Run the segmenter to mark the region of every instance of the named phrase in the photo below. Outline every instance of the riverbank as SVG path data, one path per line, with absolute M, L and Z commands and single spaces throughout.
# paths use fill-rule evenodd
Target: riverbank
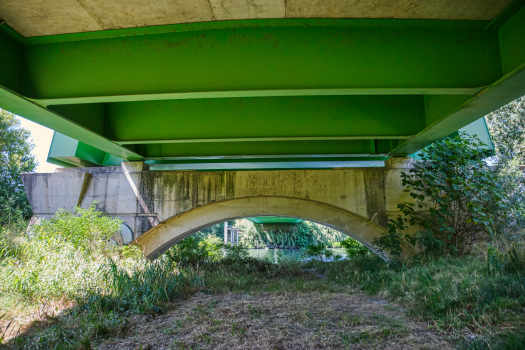
M 372 349 L 381 348 L 420 349 L 419 335 L 436 340 L 426 348 L 456 347 L 462 349 L 525 349 L 525 247 L 515 242 L 511 245 L 477 247 L 475 253 L 457 259 L 449 256 L 439 258 L 417 257 L 388 264 L 372 253 L 356 254 L 349 259 L 328 262 L 323 258 L 329 255 L 322 246 L 309 247 L 310 260 L 281 259 L 278 264 L 271 260 L 250 257 L 248 251 L 239 246 L 225 246 L 217 239 L 197 240 L 190 237 L 176 245 L 155 261 L 146 260 L 137 248 L 108 246 L 104 235 L 91 235 L 96 220 L 80 216 L 74 230 L 86 226 L 85 234 L 66 240 L 62 238 L 62 230 L 35 231 L 32 236 L 5 236 L 0 258 L 0 339 L 4 348 L 21 350 L 56 349 L 87 349 L 108 348 L 113 343 L 146 348 L 151 342 L 132 342 L 146 337 L 149 331 L 159 336 L 159 345 L 177 349 L 214 348 L 224 343 L 232 348 L 257 349 L 330 347 Z M 365 319 L 352 325 L 345 323 L 355 316 Z M 100 216 L 100 230 L 108 225 L 106 217 Z M 407 328 L 399 328 L 396 319 Z M 164 326 L 173 321 L 172 329 Z M 66 221 L 78 220 L 68 216 Z M 159 335 L 165 329 L 165 338 Z M 273 341 L 281 338 L 282 344 Z
M 260 259 L 267 259 L 273 262 L 278 263 L 280 259 L 289 259 L 298 260 L 302 259 L 305 252 L 304 249 L 282 249 L 276 248 L 277 249 L 266 248 L 256 249 L 250 248 L 252 249 L 248 249 L 249 256 Z M 338 255 L 342 257 L 346 257 L 345 249 L 340 248 L 328 248 L 334 255 Z
M 488 276 L 483 256 L 458 259 L 449 258 L 425 262 L 408 262 L 403 269 L 394 269 L 376 260 L 345 260 L 337 262 L 310 261 L 305 263 L 289 261 L 281 266 L 256 258 L 231 257 L 177 271 L 185 277 L 179 280 L 179 289 L 175 294 L 169 286 L 171 282 L 161 274 L 156 280 L 144 276 L 138 279 L 141 284 L 122 285 L 119 293 L 95 291 L 57 312 L 49 300 L 35 300 L 33 308 L 37 321 L 29 324 L 18 324 L 4 346 L 8 349 L 152 349 L 218 349 L 224 345 L 224 349 L 310 349 L 316 348 L 339 349 L 351 348 L 368 349 L 522 349 L 525 344 L 525 285 L 522 274 L 504 273 Z M 162 291 L 156 300 L 153 296 L 156 290 Z M 6 328 L 6 319 L 1 327 Z

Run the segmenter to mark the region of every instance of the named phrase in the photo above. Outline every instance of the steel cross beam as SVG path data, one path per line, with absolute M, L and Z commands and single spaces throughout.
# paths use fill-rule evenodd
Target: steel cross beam
M 329 156 L 337 154 L 375 156 L 410 154 L 451 133 L 525 93 L 525 10 L 517 2 L 492 22 L 482 21 L 327 19 L 297 20 L 248 20 L 163 26 L 28 38 L 23 38 L 4 24 L 0 28 L 0 107 L 21 115 L 110 155 L 128 160 L 140 159 L 165 160 L 187 157 L 221 157 L 246 156 L 287 157 Z

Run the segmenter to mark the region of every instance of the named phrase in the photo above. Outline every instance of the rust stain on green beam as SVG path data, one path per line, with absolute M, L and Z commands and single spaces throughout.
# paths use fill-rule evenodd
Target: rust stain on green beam
M 23 81 L 25 87 L 18 92 L 35 99 L 59 99 L 89 97 L 151 95 L 155 98 L 171 97 L 162 94 L 171 94 L 279 90 L 365 89 L 400 89 L 420 89 L 419 93 L 424 93 L 426 89 L 465 89 L 469 93 L 494 81 L 488 68 L 487 50 L 494 50 L 493 44 L 488 46 L 483 28 L 461 27 L 448 27 L 444 22 L 431 28 L 403 27 L 365 27 L 309 26 L 259 27 L 159 34 L 111 38 L 40 45 L 25 48 Z
M 62 133 L 93 147 L 128 160 L 142 159 L 142 156 L 127 149 L 71 121 L 56 113 L 42 107 L 28 100 L 16 93 L 0 85 L 0 106 L 6 110 Z
M 449 135 L 451 130 L 458 130 L 467 125 L 502 106 L 522 96 L 525 91 L 525 63 L 519 67 L 479 93 L 443 118 L 429 126 L 391 152 L 390 155 L 398 155 L 402 156 L 414 153 L 434 142 Z
M 321 141 L 333 141 L 328 138 L 344 138 L 348 140 L 367 139 L 371 137 L 391 139 L 394 135 L 403 138 L 414 135 L 425 128 L 425 122 L 423 97 L 415 95 L 401 96 L 336 96 L 276 97 L 229 99 L 206 99 L 134 102 L 108 104 L 105 109 L 105 124 L 104 135 L 115 142 L 136 144 L 138 142 L 162 140 L 166 146 L 172 140 L 198 140 L 199 144 L 208 139 L 208 144 L 236 139 L 236 143 L 258 143 L 248 141 L 261 138 L 268 140 L 296 142 L 316 142 L 316 137 L 322 137 Z
M 263 19 L 235 20 L 202 22 L 129 28 L 88 32 L 23 38 L 20 34 L 15 32 L 21 39 L 32 45 L 40 45 L 98 39 L 116 38 L 159 34 L 189 32 L 229 29 L 286 27 L 372 27 L 395 28 L 469 28 L 482 29 L 488 25 L 490 21 L 437 20 L 397 19 L 329 19 L 313 18 L 311 19 Z
M 190 99 L 225 98 L 258 97 L 316 96 L 387 95 L 475 95 L 486 87 L 478 87 L 476 88 L 358 88 L 336 89 L 298 89 L 227 91 L 193 92 L 173 93 L 128 95 L 104 96 L 69 98 L 43 99 L 28 99 L 42 106 L 73 104 L 124 102 Z
M 114 142 L 121 145 L 132 144 L 175 144 L 198 143 L 220 143 L 224 142 L 228 143 L 233 142 L 262 142 L 285 141 L 323 141 L 346 140 L 372 140 L 381 139 L 383 140 L 398 139 L 402 140 L 411 138 L 413 135 L 407 136 L 326 136 L 304 137 L 264 137 L 242 138 L 226 138 L 204 139 L 179 139 L 157 140 L 149 140 L 119 141 Z

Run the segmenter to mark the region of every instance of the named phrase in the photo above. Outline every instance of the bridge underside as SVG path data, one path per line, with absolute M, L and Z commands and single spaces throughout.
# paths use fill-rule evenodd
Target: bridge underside
M 446 6 L 430 1 L 402 1 L 390 6 L 364 6 L 358 2 L 332 0 L 321 6 L 315 1 L 298 0 L 288 1 L 258 0 L 258 7 L 253 2 L 183 1 L 160 12 L 147 1 L 126 5 L 111 0 L 98 5 L 90 1 L 62 1 L 65 7 L 47 8 L 44 2 L 21 9 L 25 1 L 5 1 L 0 7 L 6 23 L 0 26 L 0 107 L 58 131 L 49 161 L 65 166 L 110 165 L 133 160 L 146 160 L 157 170 L 178 169 L 177 164 L 194 164 L 195 170 L 250 168 L 258 169 L 363 166 L 377 166 L 392 156 L 407 156 L 450 134 L 525 93 L 525 2 L 460 0 Z
M 331 170 L 302 174 L 261 171 L 275 169 L 298 169 L 383 167 L 393 156 L 408 156 L 472 123 L 501 106 L 525 94 L 525 0 L 386 1 L 332 0 L 154 0 L 119 1 L 67 0 L 54 1 L 8 0 L 0 2 L 0 107 L 56 130 L 48 161 L 67 167 L 108 166 L 133 161 L 146 162 L 154 172 L 132 175 L 125 167 L 111 167 L 43 175 L 25 175 L 24 182 L 35 213 L 47 216 L 60 207 L 91 204 L 83 196 L 102 201 L 108 214 L 119 205 L 106 188 L 128 188 L 122 201 L 136 205 L 113 213 L 121 218 L 134 217 L 135 232 L 142 233 L 160 221 L 142 196 L 151 196 L 171 215 L 181 215 L 201 204 L 201 197 L 211 199 L 214 186 L 224 189 L 237 187 L 223 183 L 234 176 L 244 179 L 239 190 L 269 198 L 289 198 L 288 193 L 299 193 L 297 198 L 283 200 L 275 212 L 262 203 L 248 213 L 234 212 L 231 217 L 282 215 L 297 220 L 307 218 L 295 209 L 293 202 L 312 214 L 342 210 L 328 224 L 345 232 L 349 226 L 360 232 L 347 231 L 366 244 L 383 229 L 368 229 L 370 214 L 353 192 L 385 202 L 387 183 L 396 183 L 392 211 L 400 200 L 399 174 L 385 180 L 393 171 L 387 170 L 375 181 L 356 188 L 355 178 L 373 178 L 380 169 L 356 170 L 355 174 Z M 153 255 L 202 225 L 225 219 L 212 213 L 210 222 L 192 221 L 181 231 L 176 218 L 167 234 L 148 234 L 154 241 L 164 236 L 165 241 L 149 245 Z M 230 172 L 199 175 L 166 170 L 259 170 L 254 172 Z M 376 211 L 378 227 L 385 226 L 388 211 L 382 203 Z M 311 207 L 308 191 L 315 189 L 322 205 Z M 200 181 L 213 181 L 193 188 L 190 180 Z M 153 184 L 162 179 L 161 193 Z M 220 204 L 229 194 L 213 199 Z M 147 183 L 133 184 L 133 176 Z

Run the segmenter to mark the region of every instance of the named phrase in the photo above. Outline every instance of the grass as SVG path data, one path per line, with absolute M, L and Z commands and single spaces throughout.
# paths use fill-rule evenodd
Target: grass
M 172 309 L 148 322 L 142 317 L 135 319 L 125 335 L 105 340 L 97 349 L 129 349 L 152 346 L 156 349 L 303 349 L 307 348 L 340 349 L 349 347 L 371 349 L 399 349 L 425 345 L 429 348 L 440 349 L 450 348 L 447 342 L 441 337 L 428 330 L 421 329 L 418 324 L 403 317 L 399 311 L 389 311 L 365 296 L 348 288 L 337 293 L 329 292 L 302 292 L 290 287 L 276 292 L 253 291 L 246 293 L 225 293 L 217 294 L 198 292 L 188 299 L 173 305 Z
M 461 259 L 447 258 L 408 261 L 400 268 L 395 269 L 381 263 L 371 264 L 369 258 L 348 260 L 326 264 L 318 265 L 318 269 L 325 274 L 328 280 L 341 285 L 353 285 L 370 294 L 376 295 L 406 307 L 408 316 L 424 321 L 436 331 L 447 333 L 458 346 L 468 349 L 525 349 L 525 268 L 507 269 L 493 275 L 488 273 L 486 255 L 472 255 Z M 522 247 L 519 251 L 520 261 L 525 261 L 525 251 Z
M 229 249 L 225 256 L 203 254 L 210 245 L 186 242 L 195 259 L 190 261 L 187 254 L 173 253 L 153 262 L 143 259 L 137 251 L 130 248 L 113 248 L 99 242 L 94 245 L 78 236 L 75 243 L 49 231 L 37 233 L 30 238 L 9 232 L 1 235 L 0 287 L 0 345 L 10 349 L 82 349 L 136 346 L 162 348 L 240 348 L 255 347 L 273 349 L 316 348 L 438 348 L 457 347 L 465 349 L 525 349 L 525 250 L 517 247 L 515 255 L 505 255 L 493 249 L 490 254 L 480 253 L 463 258 L 411 259 L 395 269 L 372 256 L 357 256 L 350 260 L 331 262 L 311 261 L 307 263 L 284 261 L 280 265 L 248 257 L 240 249 Z M 184 258 L 183 263 L 172 260 Z

